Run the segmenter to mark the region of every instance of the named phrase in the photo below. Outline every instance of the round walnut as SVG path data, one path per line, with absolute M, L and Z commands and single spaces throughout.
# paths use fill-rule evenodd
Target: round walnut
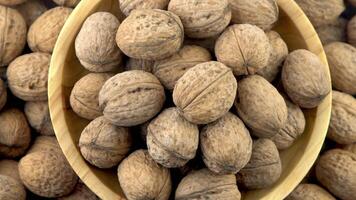
M 25 116 L 20 110 L 16 109 L 11 109 L 0 112 L 0 116 L 0 156 L 3 157 L 14 158 L 23 155 L 29 146 L 31 138 L 30 129 Z
M 33 128 L 39 133 L 43 135 L 55 135 L 52 124 L 49 111 L 48 102 L 46 101 L 34 101 L 32 102 L 26 102 L 25 106 L 24 111 L 31 127 Z
M 347 28 L 348 42 L 355 47 L 356 47 L 356 16 L 354 16 L 348 23 Z M 356 5 L 356 0 L 355 3 Z
M 123 13 L 127 16 L 134 10 L 137 9 L 157 9 L 166 10 L 167 6 L 168 6 L 169 0 L 119 0 L 120 8 Z
M 90 73 L 83 77 L 78 81 L 75 84 L 72 90 L 70 97 L 70 103 L 73 110 L 76 114 L 83 118 L 91 120 L 103 115 L 102 110 L 99 106 L 99 93 L 101 89 L 107 80 L 111 78 L 115 74 L 107 73 Z
M 48 10 L 47 9 L 47 8 L 43 1 L 39 0 L 27 0 L 25 3 L 18 5 L 15 7 L 21 14 L 25 20 L 28 27 L 43 13 Z
M 300 184 L 285 200 L 336 200 L 330 193 L 321 187 L 315 184 Z
M 81 0 L 53 0 L 56 4 L 60 6 L 71 7 L 75 7 L 80 1 Z
M 5 160 L 5 159 L 0 161 L 0 175 L 2 175 L 10 177 L 16 180 L 20 183 L 21 183 L 21 180 L 19 175 L 18 166 L 18 162 L 14 160 Z
M 227 28 L 224 32 L 219 38 L 216 43 L 215 49 L 215 53 L 218 61 L 223 63 L 229 67 L 233 69 L 234 75 L 238 76 L 241 75 L 247 75 L 254 74 L 258 71 L 267 66 L 270 56 L 272 49 L 268 38 L 264 31 L 256 26 L 247 24 L 240 24 L 238 25 L 233 25 Z
M 319 182 L 324 186 L 334 195 L 340 199 L 345 200 L 352 200 L 356 199 L 356 167 L 356 154 L 344 150 L 338 149 L 334 149 L 328 151 L 322 155 L 316 165 L 316 176 Z
M 7 101 L 7 89 L 5 84 L 1 78 L 0 79 L 0 110 L 4 107 Z
M 346 30 L 347 20 L 346 20 L 343 18 L 339 18 L 336 24 L 329 24 L 318 27 L 316 27 L 316 30 L 321 41 L 323 45 L 326 45 L 333 42 L 341 42 L 346 41 Z
M 356 154 L 356 143 L 352 143 L 354 144 L 345 145 L 343 149 L 351 152 L 355 154 Z
M 339 42 L 335 42 L 325 46 L 324 49 L 328 59 L 331 75 L 332 80 L 332 84 L 334 88 L 341 91 L 352 95 L 356 95 L 356 78 L 355 80 L 356 74 L 356 48 L 348 44 Z
M 332 107 L 331 118 L 328 133 L 328 138 L 340 144 L 350 144 L 356 142 L 356 100 L 353 96 L 343 93 L 336 91 L 332 91 Z
M 318 106 L 326 96 L 330 93 L 331 89 L 330 84 L 330 80 L 328 74 L 327 69 L 321 61 L 319 57 L 309 51 L 305 50 L 295 50 L 287 56 L 287 57 L 282 70 L 282 80 L 284 88 L 286 92 L 293 102 L 300 106 L 304 108 L 313 108 Z
M 153 69 L 153 73 L 161 82 L 165 87 L 165 88 L 169 90 L 173 90 L 175 85 L 179 78 L 183 76 L 186 71 L 198 64 L 205 62 L 211 61 L 212 59 L 209 51 L 201 47 L 197 46 L 191 46 L 187 45 L 182 48 L 179 52 L 168 58 L 163 60 L 155 61 Z
M 199 131 L 198 126 L 191 123 L 182 117 L 179 113 L 179 108 L 168 108 L 162 112 L 153 120 L 150 123 L 147 130 L 147 141 L 148 151 L 151 157 L 158 163 L 168 168 L 173 168 L 180 167 L 184 166 L 187 162 L 195 157 L 199 142 Z
M 57 199 L 60 200 L 100 200 L 84 183 L 79 180 L 75 188 L 72 192 L 72 193 L 67 196 L 65 196 Z
M 9 66 L 7 70 L 7 75 L 9 87 L 12 93 L 17 97 L 25 101 L 42 101 L 47 100 L 47 96 L 48 74 L 49 68 L 51 55 L 46 53 L 29 53 L 21 56 L 15 59 Z
M 35 152 L 56 152 L 62 154 L 62 152 L 58 143 L 58 142 L 54 136 L 37 136 L 35 140 L 31 147 L 28 151 L 27 154 L 29 154 Z
M 79 145 L 81 153 L 86 160 L 93 165 L 100 168 L 110 168 L 118 165 L 120 161 L 124 158 L 129 151 L 132 145 L 132 138 L 129 132 L 128 128 L 118 127 L 109 123 L 104 117 L 98 117 L 89 123 L 81 133 L 79 141 Z
M 204 162 L 209 169 L 214 172 L 220 174 L 235 174 L 246 165 L 249 161 L 251 156 L 252 150 L 252 139 L 250 135 L 248 130 L 243 123 L 238 117 L 231 113 L 228 113 L 216 121 L 205 126 L 202 130 L 200 136 L 200 145 L 203 157 Z
M 1 18 L 0 23 L 0 30 L 2 30 L 0 33 L 0 38 L 2 38 L 0 42 L 0 67 L 6 66 L 14 59 L 20 55 L 26 43 L 26 31 L 27 33 L 26 23 L 24 19 L 21 15 L 17 10 L 0 5 L 0 17 Z M 0 4 L 5 0 L 0 0 Z
M 39 151 L 28 154 L 21 159 L 19 163 L 19 169 L 20 177 L 25 187 L 35 194 L 43 197 L 52 198 L 60 197 L 69 194 L 74 188 L 77 182 L 78 178 L 75 173 L 67 162 L 63 155 L 57 152 L 41 152 Z
M 75 51 L 78 58 L 81 64 L 88 70 L 94 72 L 105 72 L 114 71 L 119 68 L 119 65 L 121 65 L 122 59 L 122 54 L 115 42 L 116 33 L 118 28 L 120 24 L 119 20 L 112 14 L 108 12 L 97 12 L 88 17 L 83 24 L 76 38 L 75 43 Z
M 188 0 L 171 0 L 168 6 L 168 10 L 178 15 L 181 19 L 184 27 L 184 31 L 187 36 L 193 38 L 205 38 L 212 37 L 218 35 L 229 25 L 231 18 L 231 10 L 229 5 L 228 0 L 198 0 L 194 1 Z
M 258 137 L 269 138 L 273 136 L 279 132 L 285 126 L 287 122 L 288 112 L 286 104 L 283 98 L 279 93 L 275 87 L 262 77 L 258 75 L 253 75 L 245 78 L 238 82 L 239 86 L 235 102 L 235 106 L 239 115 L 245 123 L 252 130 L 252 134 Z
M 143 123 L 154 117 L 162 108 L 165 100 L 165 93 L 163 87 L 155 76 L 147 72 L 136 70 L 129 71 L 118 74 L 108 80 L 102 88 L 99 94 L 99 102 L 100 106 L 103 110 L 104 116 L 112 123 L 118 126 L 135 126 Z
M 157 9 L 151 10 L 144 10 L 135 10 L 123 21 L 118 30 L 116 37 L 117 44 L 124 53 L 130 57 L 138 59 L 153 60 L 159 60 L 170 56 L 179 51 L 184 39 L 184 33 L 183 26 L 179 17 L 171 12 Z
M 146 60 L 139 59 L 129 58 L 125 66 L 125 70 L 127 71 L 136 70 L 141 70 L 152 73 L 152 69 L 154 65 L 154 61 Z
M 187 176 L 182 179 L 177 188 L 175 195 L 175 200 L 205 199 L 213 199 L 236 200 L 241 200 L 241 195 L 236 184 L 236 180 L 235 175 L 219 175 L 214 173 L 207 169 L 200 169 L 202 170 L 194 171 L 190 172 Z
M 52 53 L 56 42 L 60 32 L 65 22 L 71 13 L 73 9 L 64 7 L 55 7 L 45 12 L 33 22 L 29 29 L 27 37 L 27 41 L 29 46 L 32 51 L 37 52 L 41 52 Z
M 231 70 L 222 63 L 211 61 L 212 62 L 201 63 L 190 69 L 180 78 L 175 86 L 173 93 L 173 98 L 175 105 L 179 108 L 182 115 L 189 121 L 196 124 L 206 124 L 214 121 L 226 114 L 232 106 L 236 95 L 237 86 L 237 82 Z
M 282 166 L 281 161 L 278 150 L 276 146 L 272 140 L 266 139 L 259 139 L 253 142 L 253 146 L 252 155 L 250 160 L 246 166 L 238 172 L 237 177 L 237 182 L 241 184 L 244 187 L 250 190 L 267 188 L 275 183 L 279 178 L 282 172 Z
M 277 21 L 279 16 L 279 11 L 278 6 L 276 0 L 229 0 L 231 6 L 232 12 L 232 22 L 236 24 L 252 24 L 257 26 L 265 30 L 271 29 Z
M 26 200 L 26 191 L 22 184 L 18 181 L 10 177 L 2 175 L 0 175 L 0 199 L 3 200 Z
M 153 199 L 162 200 L 168 200 L 170 195 L 172 185 L 171 180 L 170 171 L 155 162 L 154 161 L 146 150 L 137 150 L 131 154 L 126 158 L 122 161 L 118 168 L 118 178 L 122 189 L 126 197 L 131 200 Z

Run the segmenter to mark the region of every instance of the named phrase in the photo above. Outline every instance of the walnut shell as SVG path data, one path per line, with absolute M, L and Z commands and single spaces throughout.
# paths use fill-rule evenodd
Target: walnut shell
M 165 100 L 164 88 L 156 77 L 150 73 L 138 70 L 132 70 L 134 71 L 129 71 L 118 74 L 108 80 L 102 88 L 99 94 L 99 104 L 103 111 L 105 117 L 112 123 L 118 126 L 135 126 L 143 123 L 154 117 L 162 108 Z
M 344 18 L 339 18 L 336 24 L 329 24 L 321 26 L 316 28 L 316 30 L 321 41 L 323 45 L 326 45 L 333 42 L 342 42 L 346 41 L 346 30 L 347 20 L 343 19 Z
M 16 180 L 20 183 L 21 183 L 21 180 L 19 175 L 18 166 L 18 162 L 14 160 L 5 160 L 5 159 L 0 161 L 0 175 L 8 176 Z
M 82 132 L 80 136 L 79 143 L 80 150 L 84 158 L 91 164 L 97 167 L 102 168 L 110 168 L 118 165 L 120 161 L 124 158 L 129 151 L 132 145 L 132 138 L 129 132 L 128 128 L 118 127 L 109 123 L 103 116 L 95 119 L 88 124 Z
M 72 192 L 72 193 L 67 196 L 65 196 L 57 199 L 60 200 L 100 200 L 84 183 L 79 180 L 75 188 Z
M 229 0 L 231 6 L 232 12 L 232 22 L 236 24 L 250 24 L 255 25 L 265 30 L 271 29 L 277 21 L 279 16 L 279 11 L 278 6 L 276 0 Z
M 168 168 L 173 168 L 180 167 L 184 166 L 187 162 L 195 157 L 199 142 L 199 131 L 198 126 L 191 123 L 181 116 L 180 116 L 178 108 L 168 108 L 163 111 L 154 119 L 150 123 L 147 130 L 147 141 L 148 151 L 151 157 L 158 163 Z
M 62 156 L 64 156 L 59 145 L 57 140 L 56 137 L 52 136 L 37 136 L 35 140 L 31 147 L 28 151 L 27 154 L 29 154 L 35 152 L 56 152 L 62 154 Z
M 189 0 L 170 0 L 168 7 L 168 10 L 178 15 L 181 19 L 184 27 L 184 31 L 187 36 L 193 38 L 205 38 L 212 37 L 218 35 L 229 25 L 231 18 L 231 10 L 229 4 L 227 0 L 197 0 L 193 1 Z
M 18 5 L 15 7 L 21 14 L 25 20 L 26 23 L 28 27 L 43 13 L 48 10 L 47 9 L 47 8 L 43 1 L 39 0 L 27 0 L 25 3 Z
M 348 43 L 349 43 L 355 47 L 356 47 L 356 16 L 355 16 L 348 22 L 347 29 Z M 356 0 L 355 2 L 355 7 L 356 5 Z
M 256 26 L 247 24 L 241 24 L 237 25 L 233 25 L 227 28 L 224 32 L 219 38 L 216 43 L 215 49 L 215 53 L 218 61 L 223 63 L 229 67 L 233 69 L 234 75 L 238 76 L 241 75 L 247 75 L 254 74 L 258 71 L 267 66 L 270 57 L 271 51 L 271 46 L 268 38 L 264 31 Z
M 333 97 L 332 106 L 331 118 L 328 133 L 328 138 L 340 144 L 350 144 L 356 142 L 356 100 L 353 96 L 343 93 L 337 91 L 333 91 L 332 94 Z
M 177 188 L 175 195 L 175 200 L 205 199 L 213 199 L 236 200 L 241 200 L 241 195 L 236 184 L 236 179 L 234 175 L 219 175 L 214 173 L 207 169 L 200 169 L 202 170 L 194 171 L 190 172 L 187 176 L 182 179 Z
M 258 71 L 257 74 L 263 77 L 270 82 L 271 82 L 276 79 L 282 68 L 282 65 L 284 61 L 288 54 L 288 49 L 287 45 L 278 33 L 274 31 L 268 31 L 266 34 L 269 40 L 271 46 L 271 50 L 269 60 L 267 66 Z
M 356 154 L 344 150 L 338 149 L 334 149 L 328 151 L 322 155 L 316 165 L 316 176 L 319 182 L 329 190 L 333 194 L 337 197 L 343 200 L 352 200 L 356 199 L 356 167 Z
M 0 67 L 7 66 L 10 62 L 21 54 L 24 47 L 26 43 L 26 33 L 27 31 L 26 22 L 18 11 L 14 9 L 2 6 L 0 6 L 0 30 L 2 30 L 0 33 L 0 38 L 2 38 L 0 42 Z M 0 0 L 0 5 L 3 1 L 7 0 Z
M 134 10 L 137 9 L 157 9 L 166 10 L 169 2 L 169 0 L 119 0 L 120 8 L 123 13 L 127 16 Z
M 355 154 L 356 154 L 356 143 L 352 143 L 354 144 L 345 145 L 343 149 L 351 152 Z
M 34 21 L 30 27 L 28 32 L 27 39 L 28 44 L 31 50 L 35 52 L 39 52 L 52 53 L 56 42 L 60 32 L 65 22 L 71 13 L 73 9 L 64 7 L 55 7 L 45 12 Z
M 99 93 L 105 82 L 111 78 L 115 74 L 107 73 L 90 73 L 83 77 L 78 81 L 75 84 L 72 90 L 70 97 L 70 103 L 73 110 L 76 114 L 83 118 L 91 120 L 103 115 L 102 110 L 99 106 Z
M 141 70 L 152 73 L 153 64 L 154 66 L 154 61 L 146 60 L 139 59 L 129 58 L 128 62 L 126 63 L 125 68 L 126 71 L 137 70 Z
M 173 100 L 175 104 L 180 110 L 181 114 L 190 122 L 198 124 L 206 124 L 214 121 L 226 114 L 232 106 L 235 98 L 237 87 L 237 82 L 231 70 L 222 63 L 211 61 L 212 62 L 201 63 L 190 69 L 178 80 L 173 91 Z
M 248 130 L 243 123 L 238 117 L 233 114 L 229 112 L 225 115 L 216 121 L 205 126 L 202 130 L 200 136 L 200 145 L 204 162 L 208 168 L 212 171 L 216 173 L 223 174 L 235 174 L 246 165 L 249 161 L 251 156 L 252 150 L 252 139 L 250 135 Z
M 300 184 L 294 190 L 285 200 L 336 200 L 330 193 L 321 187 L 315 184 Z
M 0 110 L 4 107 L 7 101 L 7 89 L 5 84 L 1 78 L 0 79 Z
M 39 133 L 43 135 L 55 135 L 52 124 L 49 111 L 48 102 L 46 101 L 34 101 L 32 102 L 26 102 L 25 106 L 24 111 L 31 127 L 33 128 Z
M 14 158 L 23 155 L 28 147 L 30 143 L 31 137 L 30 129 L 25 116 L 20 110 L 16 109 L 8 109 L 0 113 L 0 156 L 3 157 Z
M 235 106 L 237 110 L 238 114 L 248 127 L 252 130 L 252 134 L 258 137 L 268 138 L 273 136 L 279 132 L 285 126 L 287 122 L 288 112 L 286 104 L 283 98 L 279 93 L 275 87 L 262 77 L 258 75 L 253 75 L 247 77 L 243 79 L 238 82 L 238 86 L 239 86 L 235 102 Z
M 352 95 L 356 95 L 356 48 L 348 44 L 339 42 L 335 42 L 325 46 L 324 49 L 328 59 L 331 74 L 332 82 L 334 88 L 341 91 Z
M 80 1 L 81 0 L 53 0 L 57 5 L 62 6 L 71 7 L 75 7 Z
M 2 175 L 0 175 L 0 199 L 3 200 L 26 200 L 26 191 L 22 184 L 16 180 L 10 177 Z
M 117 44 L 120 48 L 127 56 L 138 59 L 153 60 L 159 60 L 170 56 L 179 51 L 184 39 L 184 33 L 183 26 L 178 16 L 171 12 L 157 9 L 151 10 L 144 10 L 135 10 L 123 21 L 118 30 L 116 37 Z
M 209 51 L 201 47 L 197 46 L 190 46 L 188 45 L 183 47 L 181 50 L 172 56 L 168 58 L 154 62 L 153 73 L 168 90 L 173 90 L 175 85 L 179 78 L 183 76 L 186 71 L 198 64 L 205 62 L 211 61 L 212 59 Z
M 122 189 L 127 199 L 134 200 L 152 199 L 159 200 L 168 200 L 170 195 L 172 185 L 171 180 L 170 172 L 169 170 L 154 162 L 154 161 L 146 150 L 137 150 L 131 154 L 126 158 L 122 161 L 118 168 L 118 178 Z
M 286 92 L 293 102 L 300 106 L 304 108 L 313 108 L 318 106 L 322 101 L 331 91 L 330 85 L 330 81 L 327 70 L 323 63 L 320 61 L 319 57 L 309 51 L 305 50 L 295 50 L 286 57 L 282 71 L 282 80 L 284 88 Z

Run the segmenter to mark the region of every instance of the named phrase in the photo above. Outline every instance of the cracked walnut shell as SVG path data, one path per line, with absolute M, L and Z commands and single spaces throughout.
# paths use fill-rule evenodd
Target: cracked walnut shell
M 119 0 L 120 8 L 123 13 L 127 16 L 134 10 L 137 9 L 157 9 L 166 10 L 167 6 L 168 6 L 169 0 Z
M 55 135 L 52 124 L 49 111 L 48 102 L 46 101 L 29 101 L 31 102 L 26 102 L 25 105 L 24 111 L 27 118 L 31 127 L 35 129 L 36 131 L 42 135 Z

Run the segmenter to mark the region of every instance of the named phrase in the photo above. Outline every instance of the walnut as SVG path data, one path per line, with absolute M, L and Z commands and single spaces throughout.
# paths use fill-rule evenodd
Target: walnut
M 80 1 L 81 0 L 53 0 L 57 5 L 62 6 L 71 7 L 75 7 Z
M 0 79 L 0 110 L 4 107 L 7 101 L 7 89 L 5 84 L 1 78 Z
M 7 160 L 5 159 L 0 161 L 0 175 L 8 176 L 16 180 L 20 183 L 21 183 L 21 180 L 19 175 L 18 166 L 18 162 L 14 160 Z
M 348 42 L 355 47 L 356 47 L 356 16 L 354 16 L 348 23 L 347 28 Z M 356 5 L 356 0 L 355 3 Z
M 30 125 L 39 133 L 43 135 L 55 135 L 52 124 L 49 111 L 48 102 L 46 101 L 35 101 L 33 102 L 26 102 L 24 110 Z
M 125 67 L 126 71 L 137 70 L 141 70 L 152 73 L 153 64 L 154 66 L 154 61 L 146 60 L 139 59 L 129 58 L 128 62 L 127 62 Z
M 356 154 L 356 143 L 351 144 L 345 145 L 343 149 L 351 152 L 355 154 Z
M 31 147 L 28 151 L 27 154 L 29 154 L 35 152 L 56 152 L 60 154 L 64 157 L 64 156 L 58 143 L 58 142 L 54 136 L 37 136 L 35 140 Z
M 0 175 L 0 199 L 5 200 L 26 200 L 26 191 L 22 184 L 16 180 L 10 177 L 2 175 Z
M 316 30 L 321 41 L 323 45 L 326 45 L 333 42 L 342 42 L 346 41 L 346 30 L 347 20 L 343 19 L 344 18 L 339 18 L 335 24 L 329 24 L 318 27 L 316 27 Z
M 315 200 L 336 200 L 330 193 L 321 187 L 315 184 L 300 184 L 285 200 L 308 200 L 306 199 Z
M 67 196 L 65 196 L 57 199 L 60 200 L 100 200 L 84 183 L 80 180 L 79 180 L 75 188 L 72 192 L 72 193 Z
M 137 9 L 157 9 L 166 10 L 167 6 L 168 6 L 169 0 L 119 0 L 120 8 L 123 13 L 127 16 L 134 10 Z
M 28 0 L 0 0 L 0 5 L 8 6 L 12 6 L 20 4 L 25 2 Z
M 15 8 L 19 11 L 25 20 L 28 27 L 43 13 L 48 10 L 47 9 L 47 8 L 43 1 L 39 0 L 27 0 L 25 3 L 17 5 Z

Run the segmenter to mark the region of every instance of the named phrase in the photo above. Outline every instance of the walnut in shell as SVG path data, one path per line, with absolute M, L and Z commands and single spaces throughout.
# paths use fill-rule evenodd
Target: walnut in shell
M 72 192 L 72 193 L 67 196 L 65 196 L 57 199 L 60 200 L 100 200 L 84 183 L 80 180 L 79 180 L 75 188 Z
M 355 16 L 348 22 L 347 29 L 348 42 L 355 47 L 356 47 L 356 16 Z M 356 5 L 356 0 L 355 3 Z
M 118 30 L 116 37 L 116 41 L 121 50 L 128 56 L 136 59 L 157 60 L 168 57 L 179 51 L 184 39 L 184 32 L 182 23 L 178 16 L 171 12 L 157 9 L 149 10 L 144 9 L 142 10 L 135 10 L 123 21 Z
M 343 19 L 344 18 L 339 18 L 335 24 L 329 24 L 317 27 L 316 26 L 316 30 L 321 41 L 323 45 L 326 45 L 333 42 L 342 42 L 346 40 L 346 30 L 347 20 Z
M 354 144 L 345 145 L 343 149 L 351 152 L 355 154 L 356 154 L 356 143 L 352 143 Z
M 8 176 L 16 180 L 21 183 L 21 180 L 19 175 L 18 166 L 18 162 L 14 160 L 7 160 L 5 159 L 0 161 L 0 175 Z
M 294 190 L 285 200 L 336 200 L 330 193 L 321 187 L 315 184 L 300 184 Z
M 53 128 L 51 120 L 49 111 L 48 102 L 46 101 L 33 101 L 31 102 L 26 102 L 25 106 L 24 111 L 31 127 L 33 128 L 39 133 L 43 135 L 53 135 L 55 134 Z
M 238 76 L 241 75 L 247 75 L 254 74 L 258 71 L 267 66 L 271 52 L 271 46 L 268 38 L 264 31 L 256 26 L 247 24 L 240 24 L 238 25 L 233 25 L 227 28 L 217 41 L 215 47 L 215 53 L 218 61 L 223 63 L 232 69 L 233 69 L 234 75 Z
M 27 0 L 26 2 L 16 6 L 15 8 L 19 11 L 25 20 L 28 27 L 43 13 L 47 10 L 47 8 L 43 1 L 39 0 Z
M 199 130 L 197 125 L 191 123 L 181 116 L 178 108 L 168 108 L 163 111 L 154 119 L 150 123 L 147 130 L 147 141 L 148 151 L 151 157 L 158 163 L 168 168 L 173 168 L 180 167 L 184 166 L 187 162 L 195 157 L 199 142 Z
M 155 199 L 160 200 L 168 200 L 170 195 L 172 185 L 171 180 L 170 171 L 158 164 L 150 157 L 149 153 L 145 150 L 137 150 L 131 154 L 126 158 L 122 161 L 118 168 L 118 178 L 122 189 L 126 197 L 131 200 Z
M 212 61 L 199 64 L 187 71 L 177 82 L 173 91 L 173 100 L 175 104 L 180 110 L 181 114 L 189 121 L 196 124 L 206 124 L 214 121 L 226 114 L 232 106 L 236 95 L 237 86 L 237 82 L 231 70 L 223 64 L 215 61 Z
M 7 89 L 5 84 L 1 78 L 0 79 L 0 110 L 4 107 L 7 101 Z
M 35 152 L 56 152 L 62 154 L 62 152 L 57 140 L 56 137 L 52 136 L 37 136 L 35 140 L 31 147 L 28 151 L 27 154 L 29 154 Z M 62 156 L 64 156 L 63 154 Z
M 153 64 L 154 66 L 154 61 L 146 60 L 139 59 L 129 58 L 125 66 L 125 70 L 127 71 L 136 70 L 141 70 L 152 73 Z
M 169 1 L 170 0 L 119 0 L 120 8 L 123 13 L 127 16 L 134 10 L 137 9 L 159 9 L 164 10 L 167 8 Z
M 21 4 L 27 1 L 28 0 L 0 0 L 0 5 L 9 6 L 14 6 L 20 4 Z
M 22 184 L 18 181 L 8 176 L 2 175 L 0 175 L 0 199 L 5 200 L 26 200 L 26 191 Z
M 75 7 L 80 1 L 81 0 L 53 0 L 56 4 L 60 6 L 71 7 Z

